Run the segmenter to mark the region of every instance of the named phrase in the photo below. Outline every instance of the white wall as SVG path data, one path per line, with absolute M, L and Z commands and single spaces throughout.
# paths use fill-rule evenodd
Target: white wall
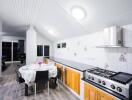
M 36 43 L 37 45 L 37 34 L 33 27 L 31 27 L 27 30 L 26 35 L 26 64 L 31 64 L 36 62 L 37 50 Z
M 122 71 L 132 73 L 132 48 L 97 48 L 95 47 L 101 45 L 104 43 L 104 36 L 103 29 L 102 31 L 94 33 L 90 33 L 85 36 L 78 37 L 65 40 L 59 41 L 55 43 L 54 44 L 54 57 L 62 58 L 65 59 L 87 64 L 103 68 L 107 63 L 110 67 L 108 69 L 116 71 Z M 126 46 L 128 46 L 132 47 L 132 25 L 128 25 L 126 26 L 122 26 L 124 27 L 125 37 L 124 35 L 125 41 Z M 67 48 L 65 48 L 57 49 L 57 48 L 56 44 L 61 42 L 66 42 L 67 44 Z M 119 60 L 120 56 L 123 55 L 125 60 L 124 62 Z
M 2 60 L 1 62 L 2 56 L 2 33 L 0 31 L 0 77 L 1 75 L 1 71 L 2 63 L 1 65 Z
M 50 56 L 53 56 L 53 42 L 52 42 L 44 37 L 44 36 L 38 33 L 37 36 L 37 45 L 49 45 L 50 47 Z M 37 57 L 37 61 L 42 61 L 43 60 L 43 56 L 41 57 Z
M 1 62 L 2 54 L 2 22 L 0 20 L 0 77 L 1 75 L 1 64 L 2 60 Z
M 25 37 L 13 36 L 2 36 L 2 41 L 7 42 L 18 42 L 18 40 L 26 40 L 26 38 Z
M 1 37 L 1 31 L 0 33 L 0 77 L 1 75 L 1 64 L 2 60 L 1 62 L 2 54 L 2 43 L 1 39 L 2 35 Z
M 0 77 L 1 75 L 1 64 L 2 60 L 1 62 L 2 54 L 2 22 L 0 20 Z

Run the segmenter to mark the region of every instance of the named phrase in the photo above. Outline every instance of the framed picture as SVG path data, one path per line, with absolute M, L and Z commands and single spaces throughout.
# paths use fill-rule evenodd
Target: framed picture
M 57 48 L 61 48 L 61 44 L 57 44 Z
M 66 43 L 62 43 L 62 48 L 66 48 Z

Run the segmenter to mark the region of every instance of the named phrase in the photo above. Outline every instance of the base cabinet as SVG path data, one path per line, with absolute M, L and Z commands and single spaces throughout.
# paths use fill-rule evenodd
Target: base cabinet
M 65 68 L 65 84 L 74 91 L 78 94 L 80 94 L 80 73 L 73 70 L 69 68 Z
M 84 85 L 84 100 L 97 100 L 97 89 L 93 87 L 86 83 Z
M 57 70 L 61 70 L 61 79 L 64 84 L 65 84 L 75 92 L 79 95 L 80 95 L 80 73 L 68 67 L 65 67 L 60 64 L 56 63 L 55 65 L 57 68 Z
M 58 71 L 60 71 L 60 75 L 61 73 L 60 77 L 61 75 L 60 79 L 63 83 L 64 80 L 63 77 L 64 79 L 63 74 L 64 74 L 63 71 L 63 66 L 60 64 L 56 63 L 55 66 L 56 66 Z
M 115 97 L 114 97 L 111 95 L 95 87 L 90 84 L 86 83 L 84 83 L 84 100 L 116 100 Z
M 112 96 L 108 94 L 107 94 L 104 92 L 100 90 L 98 90 L 98 100 L 114 100 L 116 99 Z

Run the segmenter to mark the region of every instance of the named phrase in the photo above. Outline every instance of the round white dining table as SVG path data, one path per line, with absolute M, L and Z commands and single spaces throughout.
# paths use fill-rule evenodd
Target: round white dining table
M 57 70 L 56 66 L 53 65 L 55 64 L 29 64 L 31 65 L 26 65 L 21 67 L 20 69 L 19 67 L 19 71 L 22 77 L 25 81 L 25 83 L 29 84 L 30 83 L 34 82 L 35 80 L 36 75 L 36 71 L 44 71 L 48 70 L 49 72 L 49 78 L 52 77 L 56 77 L 57 75 Z

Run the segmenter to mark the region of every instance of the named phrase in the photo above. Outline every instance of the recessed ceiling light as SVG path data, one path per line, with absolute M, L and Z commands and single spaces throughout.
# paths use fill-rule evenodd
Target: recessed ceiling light
M 48 32 L 49 34 L 55 37 L 59 36 L 58 35 L 56 31 L 51 29 L 49 29 Z
M 85 18 L 86 16 L 86 12 L 83 8 L 78 6 L 74 6 L 71 10 L 72 16 L 78 20 L 81 20 Z
M 53 35 L 54 34 L 53 30 L 48 30 L 48 34 L 49 33 Z

